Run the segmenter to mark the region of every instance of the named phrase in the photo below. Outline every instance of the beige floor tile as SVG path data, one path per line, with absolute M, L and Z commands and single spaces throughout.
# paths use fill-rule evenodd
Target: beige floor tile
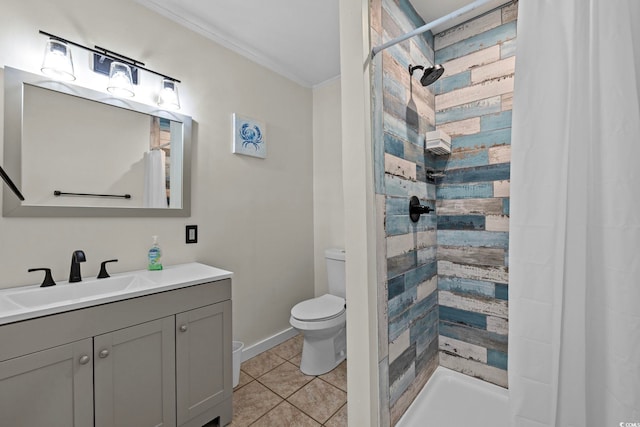
M 346 403 L 347 393 L 317 378 L 316 378 L 291 396 L 288 401 L 302 411 L 321 423 L 325 422 L 334 414 Z
M 231 426 L 236 427 L 244 427 L 248 426 L 284 400 L 258 382 L 253 381 L 233 393 L 233 417 Z
M 325 424 L 326 427 L 348 427 L 347 408 L 347 403 L 341 409 L 328 420 Z
M 299 367 L 300 367 L 301 362 L 301 358 L 302 356 L 300 353 L 289 360 L 289 362 Z
M 272 427 L 276 426 L 281 427 L 315 427 L 321 425 L 292 405 L 285 401 L 269 412 L 252 425 L 252 427 Z
M 289 360 L 302 352 L 303 334 L 298 334 L 298 335 L 288 340 L 273 348 L 272 351 L 279 356 L 287 360 Z
M 238 385 L 233 389 L 236 390 L 242 387 L 250 382 L 254 380 L 254 378 L 249 375 L 245 372 L 241 370 L 240 373 Z
M 346 392 L 347 390 L 347 363 L 345 359 L 344 361 L 331 371 L 327 373 L 318 377 Z
M 285 362 L 285 360 L 273 352 L 273 350 L 268 350 L 242 363 L 241 369 L 254 378 L 257 378 L 266 373 Z
M 258 378 L 258 381 L 276 393 L 281 397 L 286 398 L 315 378 L 312 376 L 308 376 L 303 374 L 298 367 L 288 362 L 286 362 Z

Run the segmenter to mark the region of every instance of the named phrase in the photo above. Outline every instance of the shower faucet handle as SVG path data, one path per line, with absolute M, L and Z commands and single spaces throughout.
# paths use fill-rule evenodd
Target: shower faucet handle
M 409 208 L 410 218 L 412 222 L 418 222 L 421 214 L 427 214 L 435 210 L 429 206 L 421 205 L 420 201 L 415 195 L 410 198 Z

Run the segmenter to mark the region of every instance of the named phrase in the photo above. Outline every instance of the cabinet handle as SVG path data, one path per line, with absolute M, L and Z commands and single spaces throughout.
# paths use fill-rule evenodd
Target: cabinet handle
M 186 324 L 179 326 L 179 330 L 182 332 L 186 332 L 188 330 L 188 326 Z
M 82 365 L 86 365 L 90 361 L 90 357 L 87 355 L 82 355 L 79 359 L 79 363 Z
M 109 351 L 108 349 L 104 349 L 99 352 L 99 357 L 101 358 L 105 358 L 109 355 Z

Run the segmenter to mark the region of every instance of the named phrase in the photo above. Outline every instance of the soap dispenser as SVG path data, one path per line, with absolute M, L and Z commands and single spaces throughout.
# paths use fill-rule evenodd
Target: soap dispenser
M 152 271 L 157 270 L 162 270 L 163 268 L 161 261 L 162 252 L 158 244 L 157 239 L 158 241 L 158 236 L 153 236 L 153 243 L 152 247 L 148 250 L 148 270 Z

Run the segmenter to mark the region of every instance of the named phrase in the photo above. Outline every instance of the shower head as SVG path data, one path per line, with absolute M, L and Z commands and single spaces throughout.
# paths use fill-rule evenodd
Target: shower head
M 445 70 L 443 66 L 437 63 L 436 65 L 426 68 L 420 65 L 416 66 L 409 65 L 409 71 L 411 76 L 416 69 L 421 69 L 425 71 L 420 79 L 421 84 L 426 87 L 432 84 L 441 77 Z

